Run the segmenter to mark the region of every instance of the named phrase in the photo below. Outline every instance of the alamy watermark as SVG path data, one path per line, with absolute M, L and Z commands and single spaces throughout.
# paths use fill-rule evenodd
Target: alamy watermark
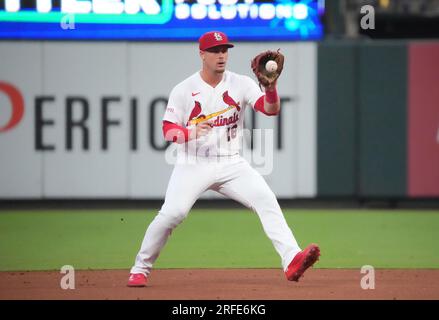
M 60 273 L 65 275 L 61 278 L 60 282 L 60 286 L 63 290 L 67 290 L 71 289 L 71 290 L 75 289 L 75 271 L 73 266 L 69 265 L 65 265 L 61 267 Z
M 361 274 L 366 274 L 361 278 L 360 285 L 363 290 L 371 290 L 375 289 L 375 270 L 373 266 L 369 265 L 363 265 L 361 269 Z
M 219 162 L 228 157 L 239 154 L 245 159 L 262 175 L 268 175 L 272 173 L 274 165 L 274 129 L 252 129 L 233 130 L 234 127 L 222 127 L 210 132 L 207 135 L 191 139 L 185 143 L 185 138 L 179 129 L 169 130 L 166 134 L 165 140 L 170 141 L 175 141 L 166 149 L 165 156 L 165 161 L 169 164 L 195 164 L 200 161 Z M 251 148 L 250 145 L 251 140 L 253 144 Z
M 61 19 L 60 23 L 60 27 L 64 30 L 74 30 L 75 28 L 75 15 L 73 14 L 65 14 Z
M 365 5 L 361 7 L 360 12 L 363 15 L 360 22 L 360 25 L 363 30 L 367 30 L 370 29 L 374 30 L 375 28 L 375 9 L 373 6 L 369 5 Z

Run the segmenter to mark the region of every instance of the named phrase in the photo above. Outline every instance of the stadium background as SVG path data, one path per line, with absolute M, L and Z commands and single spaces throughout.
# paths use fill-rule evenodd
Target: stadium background
M 230 38 L 238 45 L 230 52 L 229 69 L 251 76 L 250 59 L 261 50 L 282 48 L 287 62 L 278 87 L 283 105 L 280 117 L 273 119 L 249 112 L 246 117 L 248 128 L 274 128 L 273 170 L 264 176 L 279 198 L 287 219 L 300 243 L 317 242 L 322 246 L 323 256 L 316 268 L 361 268 L 364 264 L 380 268 L 438 269 L 439 260 L 436 252 L 439 198 L 439 75 L 439 34 L 437 27 L 439 8 L 437 1 L 402 1 L 327 1 L 322 19 L 326 31 L 322 38 L 284 39 L 280 36 L 276 41 Z M 64 265 L 73 265 L 77 270 L 128 269 L 131 265 L 146 227 L 160 207 L 172 168 L 164 159 L 166 145 L 162 139 L 160 123 L 170 88 L 200 67 L 195 39 L 145 39 L 133 42 L 122 39 L 69 39 L 22 36 L 8 38 L 2 32 L 0 68 L 0 270 L 4 272 L 40 270 L 58 270 Z M 211 193 L 206 193 L 183 224 L 176 231 L 158 261 L 157 268 L 278 268 L 279 263 L 255 216 L 240 206 Z M 375 9 L 375 30 L 360 29 L 362 5 L 372 5 Z M 438 287 L 434 285 L 424 298 L 438 298 Z M 245 147 L 250 150 L 260 141 L 255 134 Z M 24 98 L 21 110 L 19 97 L 13 101 L 11 91 Z M 62 30 L 61 35 L 82 30 L 80 23 L 75 30 Z M 18 30 L 14 25 L 2 23 L 11 30 Z M 9 298 L 7 290 L 3 290 L 2 298 Z

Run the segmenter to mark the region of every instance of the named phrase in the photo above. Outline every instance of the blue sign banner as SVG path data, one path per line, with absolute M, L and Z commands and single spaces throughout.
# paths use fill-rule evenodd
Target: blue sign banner
M 212 30 L 220 30 L 227 33 L 232 40 L 251 41 L 267 40 L 271 41 L 288 40 L 317 40 L 322 38 L 324 33 L 322 18 L 324 11 L 324 0 L 0 0 L 0 39 L 67 39 L 120 40 L 183 41 L 196 40 L 202 33 Z

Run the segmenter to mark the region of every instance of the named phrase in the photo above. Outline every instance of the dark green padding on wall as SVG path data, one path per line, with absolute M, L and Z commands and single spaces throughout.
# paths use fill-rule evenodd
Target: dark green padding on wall
M 356 45 L 348 42 L 327 43 L 319 43 L 318 54 L 318 120 L 317 132 L 318 140 L 317 152 L 318 162 L 317 168 L 318 186 L 318 195 L 322 197 L 341 196 L 355 196 L 356 187 L 355 177 L 356 171 L 356 159 L 355 146 L 356 134 L 355 130 L 356 86 Z
M 359 49 L 359 131 L 359 176 L 358 185 L 359 196 L 366 197 L 401 197 L 406 196 L 406 164 L 407 152 L 406 148 L 407 132 L 407 45 L 403 43 L 393 43 L 383 42 L 376 44 L 362 44 Z

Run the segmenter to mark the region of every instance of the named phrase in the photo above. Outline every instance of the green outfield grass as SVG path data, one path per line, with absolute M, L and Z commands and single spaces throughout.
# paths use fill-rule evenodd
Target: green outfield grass
M 0 211 L 0 270 L 58 270 L 64 265 L 71 265 L 78 269 L 127 269 L 131 267 L 147 226 L 156 214 L 155 210 L 85 210 L 71 211 Z M 371 265 L 378 268 L 439 268 L 439 256 L 437 246 L 439 242 L 439 211 L 379 211 L 357 210 L 284 210 L 285 216 L 299 243 L 303 247 L 312 241 L 321 245 L 322 257 L 316 268 L 358 268 L 364 265 Z M 244 210 L 193 210 L 185 221 L 175 230 L 157 262 L 155 268 L 280 268 L 280 260 L 262 229 L 258 217 L 250 211 Z

